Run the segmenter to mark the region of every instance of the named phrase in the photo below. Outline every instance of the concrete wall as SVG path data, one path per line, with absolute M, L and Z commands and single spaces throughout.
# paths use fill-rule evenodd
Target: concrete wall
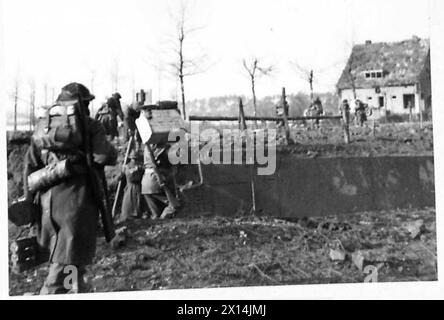
M 291 217 L 340 214 L 372 210 L 400 208 L 434 206 L 435 201 L 434 186 L 434 166 L 433 157 L 386 157 L 370 158 L 298 159 L 290 155 L 278 155 L 277 172 L 270 176 L 256 176 L 256 197 L 258 214 Z M 248 211 L 251 206 L 250 167 L 245 165 L 203 165 L 204 179 L 204 186 L 185 192 L 187 206 L 182 214 L 186 215 L 200 215 L 204 214 L 230 216 L 242 214 Z M 197 181 L 197 169 L 194 165 L 181 168 L 182 180 L 193 178 Z

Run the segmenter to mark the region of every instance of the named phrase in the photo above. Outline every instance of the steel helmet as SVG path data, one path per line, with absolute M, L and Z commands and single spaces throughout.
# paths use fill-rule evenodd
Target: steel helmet
M 96 98 L 91 94 L 89 90 L 82 84 L 73 82 L 68 84 L 62 88 L 61 92 L 56 100 L 56 104 L 73 104 L 77 103 L 79 98 L 83 101 L 90 101 Z

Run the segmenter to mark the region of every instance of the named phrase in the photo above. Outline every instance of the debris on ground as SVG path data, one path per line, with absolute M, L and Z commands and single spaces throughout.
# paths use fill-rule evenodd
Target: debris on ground
M 420 210 L 393 210 L 357 213 L 332 217 L 278 218 L 261 216 L 178 218 L 167 220 L 129 220 L 125 226 L 127 236 L 125 246 L 115 250 L 108 245 L 102 237 L 98 239 L 97 255 L 86 276 L 93 292 L 191 288 L 332 283 L 358 283 L 366 281 L 371 276 L 379 282 L 406 281 L 432 281 L 437 279 L 435 210 L 428 208 Z M 47 273 L 47 264 L 18 275 L 10 273 L 10 295 L 22 295 L 28 292 L 37 293 Z M 419 224 L 418 219 L 423 221 L 424 231 L 420 237 L 412 238 L 407 226 Z

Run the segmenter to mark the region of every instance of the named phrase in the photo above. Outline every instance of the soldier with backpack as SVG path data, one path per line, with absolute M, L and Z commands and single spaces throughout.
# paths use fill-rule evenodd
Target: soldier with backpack
M 119 136 L 118 129 L 118 122 L 117 117 L 119 117 L 121 121 L 124 121 L 124 117 L 120 102 L 121 96 L 119 93 L 114 93 L 99 109 L 96 114 L 95 119 L 102 123 L 102 124 L 105 129 L 105 134 L 110 136 L 111 140 Z
M 368 106 L 365 105 L 361 100 L 357 99 L 355 102 L 355 115 L 356 125 L 360 125 L 362 127 L 367 120 L 367 110 Z
M 77 83 L 71 83 L 63 87 L 54 105 L 46 109 L 44 114 L 38 120 L 25 158 L 24 181 L 24 193 L 26 199 L 32 199 L 39 205 L 41 212 L 37 220 L 37 240 L 39 245 L 49 251 L 49 273 L 40 292 L 42 294 L 53 294 L 73 292 L 84 292 L 86 288 L 83 278 L 86 266 L 91 263 L 95 254 L 99 209 L 102 216 L 105 234 L 110 239 L 115 231 L 107 229 L 108 225 L 103 220 L 104 215 L 99 197 L 104 194 L 97 191 L 96 186 L 104 186 L 104 181 L 93 180 L 93 172 L 104 178 L 103 169 L 105 165 L 114 165 L 117 158 L 117 153 L 113 146 L 106 139 L 104 130 L 99 122 L 89 117 L 89 102 L 95 98 L 84 85 Z M 72 282 L 66 281 L 67 276 L 71 277 Z
M 124 121 L 125 131 L 125 135 L 124 139 L 127 143 L 129 141 L 130 137 L 135 136 L 136 142 L 137 140 L 136 149 L 138 150 L 140 149 L 141 139 L 139 134 L 138 134 L 136 125 L 135 121 L 140 115 L 140 105 L 136 102 L 129 105 L 125 108 L 124 115 L 125 119 Z

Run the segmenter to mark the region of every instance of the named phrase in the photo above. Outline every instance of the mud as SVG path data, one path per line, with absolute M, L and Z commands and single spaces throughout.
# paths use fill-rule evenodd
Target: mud
M 282 210 L 284 217 L 250 215 L 249 204 L 245 203 L 234 211 L 228 212 L 229 217 L 213 216 L 188 217 L 179 214 L 176 219 L 158 222 L 146 220 L 129 221 L 127 225 L 129 234 L 126 245 L 114 251 L 99 237 L 95 263 L 90 266 L 87 278 L 92 292 L 186 288 L 353 282 L 358 283 L 369 280 L 364 268 L 369 265 L 377 270 L 377 281 L 433 281 L 437 279 L 435 210 L 431 208 L 414 209 L 366 210 L 348 215 L 326 214 L 320 217 L 309 217 L 311 212 L 305 212 L 303 217 L 289 215 L 286 209 Z M 433 155 L 433 138 L 431 124 L 426 124 L 422 130 L 415 124 L 388 124 L 377 126 L 374 135 L 371 128 L 352 127 L 352 144 L 344 145 L 339 127 L 324 128 L 319 131 L 296 128 L 291 129 L 297 143 L 293 146 L 280 148 L 280 153 L 305 160 L 313 159 L 402 155 L 429 157 Z M 27 139 L 8 142 L 8 202 L 21 195 L 23 158 L 27 147 Z M 47 264 L 18 275 L 10 273 L 10 295 L 33 294 L 37 293 L 47 273 Z M 361 188 L 346 180 L 339 174 L 331 179 L 332 185 L 345 196 L 358 196 Z M 433 164 L 425 164 L 418 169 L 417 176 L 425 189 L 433 188 Z M 116 189 L 120 166 L 107 168 L 106 174 L 111 194 Z M 196 211 L 206 212 L 204 194 L 197 192 Z M 386 179 L 387 185 L 396 185 L 400 178 L 398 174 L 389 170 Z M 24 231 L 9 224 L 9 241 L 14 239 Z M 123 146 L 119 155 L 122 160 L 124 151 Z
M 99 237 L 97 256 L 87 275 L 88 282 L 92 292 L 193 288 L 328 283 L 361 283 L 369 280 L 366 269 L 377 270 L 372 279 L 380 282 L 403 281 L 433 281 L 437 280 L 435 211 L 431 209 L 417 210 L 400 210 L 365 212 L 359 214 L 324 217 L 292 219 L 282 219 L 270 217 L 244 216 L 233 218 L 221 217 L 181 218 L 160 222 L 137 220 L 128 223 L 129 237 L 126 245 L 114 251 Z M 47 264 L 19 275 L 10 274 L 10 295 L 20 295 L 27 293 L 37 293 L 47 273 Z M 418 220 L 421 226 L 416 234 L 411 232 L 410 226 L 417 225 Z M 331 252 L 340 252 L 343 258 L 338 260 Z M 363 256 L 361 266 L 355 256 Z

